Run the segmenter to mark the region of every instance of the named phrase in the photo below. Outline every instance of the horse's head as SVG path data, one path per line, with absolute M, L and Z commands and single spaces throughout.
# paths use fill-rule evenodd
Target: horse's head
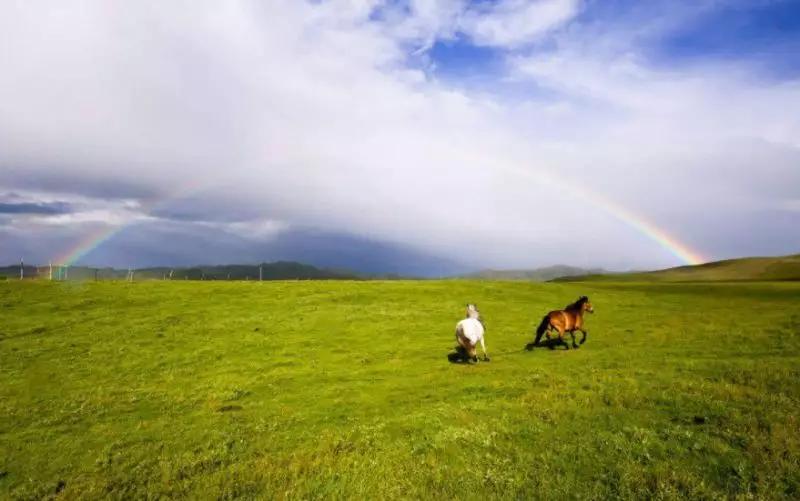
M 477 319 L 480 318 L 480 313 L 475 304 L 470 303 L 466 305 L 466 318 L 473 318 Z
M 594 310 L 592 305 L 587 296 L 581 296 L 578 301 L 578 304 L 580 304 L 582 313 L 583 312 L 594 313 Z

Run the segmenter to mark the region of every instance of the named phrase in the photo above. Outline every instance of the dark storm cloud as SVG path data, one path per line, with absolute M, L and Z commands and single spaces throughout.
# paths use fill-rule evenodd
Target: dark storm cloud
M 795 211 L 775 209 L 759 211 L 733 210 L 725 214 L 707 213 L 696 214 L 694 219 L 702 224 L 690 225 L 688 221 L 685 226 L 690 233 L 685 237 L 706 242 L 708 252 L 720 259 L 725 259 L 746 256 L 769 256 L 800 253 L 800 231 L 798 231 L 798 216 L 800 212 L 800 203 Z
M 46 215 L 65 214 L 71 212 L 71 208 L 69 204 L 64 202 L 36 203 L 10 203 L 0 202 L 0 214 L 33 214 Z
M 228 263 L 253 263 L 266 261 L 291 260 L 328 268 L 353 270 L 361 273 L 380 274 L 391 273 L 420 276 L 441 276 L 464 272 L 471 268 L 466 265 L 401 245 L 377 241 L 356 236 L 316 229 L 290 229 L 276 233 L 272 238 L 259 242 L 227 232 L 223 229 L 200 225 L 182 225 L 167 220 L 152 224 L 137 224 L 123 230 L 102 246 L 88 253 L 81 261 L 98 266 L 128 266 L 133 267 L 194 265 Z
M 111 200 L 116 199 L 149 199 L 156 198 L 171 187 L 164 185 L 158 185 L 122 178 L 113 175 L 99 176 L 81 172 L 81 168 L 62 165 L 49 167 L 35 166 L 17 166 L 0 169 L 0 186 L 12 187 L 18 190 L 32 190 L 62 194 L 70 194 L 99 199 Z M 115 169 L 109 168 L 107 173 L 112 174 Z
M 230 223 L 252 221 L 264 217 L 265 212 L 262 208 L 238 201 L 234 197 L 224 198 L 213 195 L 201 197 L 194 197 L 168 201 L 159 206 L 154 207 L 148 212 L 149 216 L 177 221 L 194 222 L 207 222 Z

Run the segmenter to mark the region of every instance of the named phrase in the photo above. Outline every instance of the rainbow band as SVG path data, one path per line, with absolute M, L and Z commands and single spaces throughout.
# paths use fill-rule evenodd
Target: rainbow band
M 690 249 L 684 244 L 641 216 L 637 216 L 628 210 L 607 200 L 604 200 L 602 206 L 606 211 L 629 226 L 635 229 L 640 233 L 658 244 L 686 264 L 693 265 L 701 264 L 707 261 L 702 255 L 697 252 Z
M 88 254 L 116 235 L 136 222 L 136 218 L 132 222 L 103 228 L 90 233 L 84 237 L 53 260 L 53 263 L 58 263 L 62 265 L 73 265 L 80 259 Z M 141 205 L 140 210 L 146 212 L 163 206 L 167 203 L 176 199 L 196 194 L 205 189 L 205 185 L 200 185 L 198 182 L 186 185 L 180 189 L 165 196 L 160 198 L 155 198 Z
M 121 225 L 110 228 L 104 228 L 98 231 L 91 233 L 81 240 L 75 245 L 64 253 L 61 257 L 54 259 L 54 262 L 63 265 L 71 265 L 88 253 L 101 245 L 115 234 L 123 229 L 126 225 Z
M 636 214 L 624 207 L 583 186 L 568 181 L 563 177 L 557 177 L 540 170 L 534 173 L 514 166 L 493 164 L 497 169 L 512 175 L 529 179 L 539 184 L 548 185 L 571 197 L 579 195 L 580 199 L 585 201 L 633 229 L 650 240 L 656 243 L 685 264 L 696 265 L 708 261 L 705 257 L 690 248 L 644 217 Z
M 547 184 L 573 196 L 577 193 L 584 200 L 628 226 L 666 250 L 683 263 L 693 265 L 700 264 L 707 261 L 702 255 L 691 249 L 645 218 L 637 215 L 620 205 L 609 200 L 597 193 L 591 191 L 584 187 L 569 183 L 562 178 L 548 175 L 540 171 L 535 174 L 520 168 L 505 165 L 501 166 L 496 164 L 493 166 L 512 175 L 524 177 L 538 183 Z M 67 265 L 71 265 L 129 226 L 129 223 L 94 232 L 88 235 L 53 262 Z M 146 204 L 146 209 L 151 209 L 175 199 L 177 195 L 175 195 Z M 178 194 L 185 195 L 197 192 L 196 188 L 183 190 Z

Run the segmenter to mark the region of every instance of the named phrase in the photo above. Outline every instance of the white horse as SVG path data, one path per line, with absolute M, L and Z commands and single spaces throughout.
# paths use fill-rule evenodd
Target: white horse
M 466 356 L 474 362 L 477 362 L 476 347 L 478 342 L 480 342 L 485 361 L 489 361 L 484 339 L 485 329 L 476 305 L 472 304 L 468 304 L 466 310 L 466 318 L 460 321 L 456 326 L 455 336 L 458 344 L 456 349 L 463 352 Z

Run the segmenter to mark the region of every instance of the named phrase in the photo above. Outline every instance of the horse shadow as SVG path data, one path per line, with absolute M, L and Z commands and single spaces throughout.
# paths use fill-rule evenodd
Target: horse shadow
M 540 340 L 538 343 L 534 341 L 526 344 L 525 347 L 526 351 L 531 351 L 535 348 L 545 347 L 552 350 L 559 346 L 564 346 L 565 349 L 569 349 L 569 347 L 566 343 L 566 341 L 562 341 L 556 337 L 555 338 L 547 339 Z
M 467 353 L 461 346 L 455 348 L 452 352 L 448 353 L 447 358 L 450 363 L 459 364 L 471 364 L 476 363 Z

